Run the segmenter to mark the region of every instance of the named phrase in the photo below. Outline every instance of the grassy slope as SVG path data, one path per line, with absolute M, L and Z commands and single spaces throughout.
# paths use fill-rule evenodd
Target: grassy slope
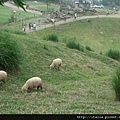
M 42 36 L 50 31 L 50 29 L 31 33 L 25 35 L 21 35 L 11 34 L 17 41 L 20 46 L 23 53 L 23 60 L 21 65 L 21 69 L 18 73 L 10 74 L 8 76 L 7 83 L 4 85 L 0 82 L 0 113 L 8 113 L 17 114 L 15 113 L 24 114 L 31 113 L 35 114 L 46 113 L 56 113 L 54 114 L 60 113 L 64 114 L 65 113 L 98 113 L 102 114 L 103 113 L 120 113 L 119 109 L 120 103 L 114 101 L 115 95 L 114 97 L 114 92 L 112 88 L 110 80 L 113 73 L 118 64 L 118 62 L 104 56 L 89 51 L 81 52 L 77 50 L 74 50 L 67 48 L 65 43 L 60 38 L 60 42 L 56 43 L 48 41 L 42 40 Z M 43 92 L 34 90 L 28 93 L 21 93 L 20 89 L 27 79 L 34 76 L 38 76 L 42 78 L 43 84 Z M 100 42 L 101 36 L 99 40 L 97 36 L 101 35 L 97 34 L 95 29 L 92 29 L 92 33 L 95 33 L 94 42 L 92 38 L 91 39 L 90 45 L 88 44 L 89 38 L 88 40 L 85 34 L 87 32 L 87 36 L 91 36 L 91 31 L 87 31 L 90 27 L 92 23 L 88 24 L 83 28 L 84 23 L 77 27 L 76 29 L 80 29 L 83 32 L 79 34 L 81 35 L 76 34 L 75 36 L 81 36 L 83 41 L 81 43 L 85 44 L 85 42 L 96 51 L 98 50 L 95 46 L 96 42 Z M 53 59 L 59 57 L 63 60 L 63 64 L 60 71 L 56 70 L 50 70 L 49 67 Z M 69 25 L 73 28 L 76 24 L 76 22 L 72 24 L 68 25 L 68 28 L 66 34 L 60 33 L 58 34 L 61 36 L 71 35 L 75 30 L 75 29 L 71 29 L 72 31 L 70 34 Z M 105 41 L 104 45 L 108 46 L 109 42 L 105 42 L 111 37 L 104 36 L 104 41 Z M 102 24 L 100 20 L 96 21 L 93 26 L 97 26 L 98 24 Z M 111 30 L 107 29 L 108 35 L 111 35 Z M 104 25 L 101 29 L 101 26 L 99 30 L 100 31 L 106 29 L 106 25 L 104 29 L 103 29 Z M 119 36 L 119 34 L 115 31 L 114 35 Z M 67 27 L 63 26 L 62 31 Z M 119 21 L 115 18 L 116 23 Z M 77 37 L 76 40 L 80 40 Z M 48 49 L 44 49 L 45 46 Z M 109 19 L 104 19 L 105 21 Z M 108 22 L 112 20 L 111 18 Z M 113 26 L 110 27 L 113 28 Z
M 36 34 L 33 33 L 34 37 L 36 35 L 42 38 L 44 36 L 48 34 L 54 34 L 58 35 L 59 38 L 61 42 L 65 42 L 70 38 L 75 38 L 77 42 L 78 42 L 85 47 L 88 46 L 90 46 L 94 51 L 98 53 L 103 52 L 105 54 L 110 48 L 112 49 L 119 50 L 120 46 L 119 42 L 120 40 L 119 30 L 120 26 L 119 23 L 120 23 L 119 19 L 115 18 L 99 18 L 101 19 L 95 18 L 97 19 L 90 19 L 90 22 L 87 22 L 85 19 L 83 22 L 77 21 L 73 23 L 66 24 L 58 26 L 56 27 L 60 29 L 60 31 L 55 30 L 57 29 L 51 28 L 42 30 L 40 33 Z
M 0 24 L 2 24 L 9 21 L 7 20 L 11 18 L 11 15 L 13 15 L 13 11 L 15 11 L 13 10 L 8 7 L 4 6 L 0 6 L 0 17 L 1 21 L 0 19 Z M 34 13 L 31 13 L 18 10 L 15 10 L 16 11 L 15 16 L 16 19 L 17 17 L 17 20 L 21 20 L 21 18 L 25 19 L 27 16 L 27 18 L 30 17 L 34 17 Z M 37 15 L 36 14 L 36 16 L 37 16 Z

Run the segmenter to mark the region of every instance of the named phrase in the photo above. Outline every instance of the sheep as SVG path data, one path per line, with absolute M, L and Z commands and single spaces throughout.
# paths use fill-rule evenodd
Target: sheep
M 51 24 L 55 23 L 56 20 L 54 19 L 49 20 L 53 23 Z
M 0 71 L 0 80 L 2 80 L 5 84 L 6 82 L 7 76 L 7 72 L 3 71 Z
M 38 77 L 33 77 L 29 79 L 28 79 L 24 85 L 22 86 L 21 91 L 25 91 L 26 90 L 27 92 L 28 89 L 32 89 L 37 87 L 38 90 L 40 86 L 41 90 L 42 88 L 42 80 Z
M 50 70 L 52 68 L 58 68 L 59 70 L 59 68 L 62 64 L 62 60 L 60 58 L 56 58 L 56 60 L 55 58 L 50 66 Z

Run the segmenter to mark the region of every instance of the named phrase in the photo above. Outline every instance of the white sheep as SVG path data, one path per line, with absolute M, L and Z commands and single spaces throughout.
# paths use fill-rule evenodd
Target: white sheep
M 22 86 L 21 91 L 26 91 L 24 90 L 32 89 L 37 87 L 38 90 L 40 86 L 41 90 L 42 88 L 42 80 L 38 77 L 33 77 L 29 79 L 28 79 L 24 85 Z
M 55 23 L 55 19 L 54 19 L 49 20 L 53 23 L 51 24 Z
M 50 70 L 52 68 L 58 68 L 59 70 L 59 68 L 62 64 L 62 60 L 60 58 L 56 58 L 56 60 L 55 58 L 50 66 Z
M 4 71 L 0 71 L 0 80 L 1 80 L 5 83 L 6 83 L 7 75 L 8 74 Z

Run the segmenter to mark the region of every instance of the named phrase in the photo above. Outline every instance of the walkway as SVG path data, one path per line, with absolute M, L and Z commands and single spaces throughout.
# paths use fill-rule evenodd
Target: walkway
M 107 15 L 109 16 L 103 15 L 99 15 L 99 18 L 96 16 L 97 15 L 91 16 L 87 16 L 77 17 L 77 18 L 75 21 L 74 18 L 70 18 L 65 21 L 63 20 L 56 22 L 55 21 L 55 26 L 57 26 L 63 24 L 73 22 L 78 20 L 87 19 L 94 18 L 98 18 L 98 19 L 104 17 L 111 18 L 120 18 L 120 14 L 115 14 L 117 15 Z M 43 25 L 41 23 L 40 28 L 38 25 L 36 29 L 37 30 L 41 30 L 49 27 L 53 27 L 54 25 L 51 23 L 47 24 L 47 23 Z M 27 26 L 26 32 L 34 32 L 35 30 L 29 30 Z

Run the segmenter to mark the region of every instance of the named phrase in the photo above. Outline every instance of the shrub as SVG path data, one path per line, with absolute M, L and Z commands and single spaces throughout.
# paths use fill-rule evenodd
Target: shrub
M 120 102 L 120 66 L 119 66 L 116 71 L 115 74 L 112 79 L 112 85 L 116 95 L 116 100 L 119 100 Z
M 120 52 L 118 50 L 114 50 L 110 49 L 107 54 L 107 56 L 114 59 L 119 61 L 120 59 Z
M 58 42 L 59 41 L 58 36 L 54 34 L 51 34 L 46 36 L 42 39 L 45 39 L 51 41 Z
M 67 41 L 67 47 L 71 48 L 72 49 L 76 49 L 82 51 L 84 51 L 83 47 L 78 43 L 74 42 L 76 41 L 71 39 Z
M 18 45 L 16 41 L 15 42 L 15 38 L 13 39 L 11 35 L 7 33 L 3 32 L 0 32 L 0 69 L 7 70 L 7 71 L 11 71 L 11 72 L 15 70 L 18 70 L 19 68 L 20 61 L 21 55 L 21 53 Z

